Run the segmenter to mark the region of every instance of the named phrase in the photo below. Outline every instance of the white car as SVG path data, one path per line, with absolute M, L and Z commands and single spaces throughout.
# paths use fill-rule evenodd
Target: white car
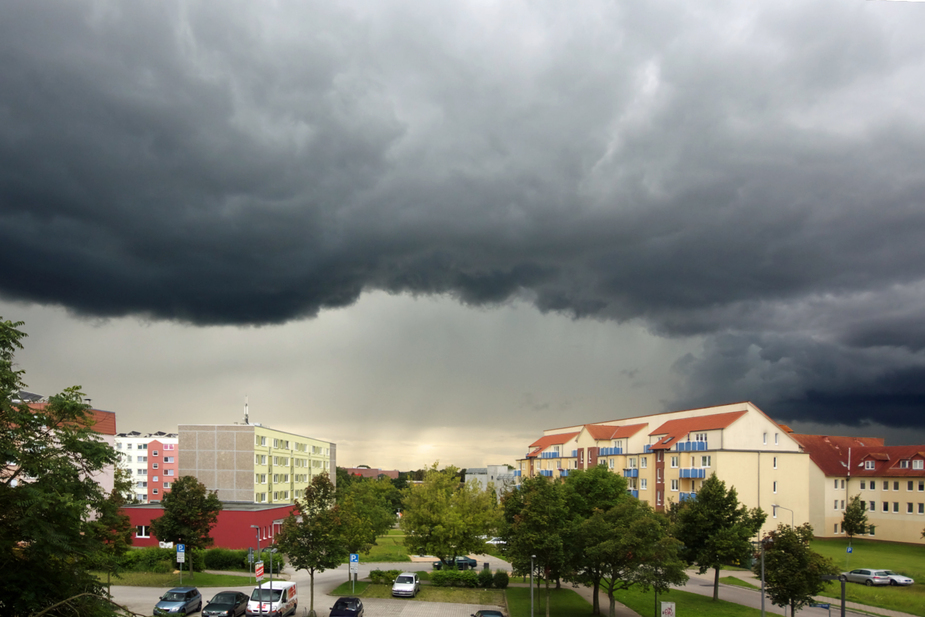
M 392 588 L 392 596 L 398 596 L 415 597 L 420 590 L 420 585 L 418 577 L 416 573 L 411 573 L 407 572 L 401 574 L 394 580 Z
M 909 577 L 902 575 L 894 573 L 889 570 L 883 571 L 890 580 L 890 585 L 897 586 L 905 586 L 912 585 L 915 581 Z

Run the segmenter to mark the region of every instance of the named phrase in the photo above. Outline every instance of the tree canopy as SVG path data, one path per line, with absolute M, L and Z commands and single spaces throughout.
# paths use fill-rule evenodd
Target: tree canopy
M 73 387 L 49 398 L 46 405 L 31 406 L 20 400 L 20 391 L 25 387 L 22 371 L 14 369 L 14 355 L 26 334 L 19 329 L 23 323 L 0 320 L 0 490 L 0 604 L 0 614 L 13 617 L 30 614 L 57 605 L 47 615 L 111 615 L 111 607 L 102 597 L 103 587 L 89 571 L 98 563 L 106 542 L 104 534 L 94 533 L 93 521 L 108 510 L 105 492 L 95 478 L 117 462 L 117 452 L 93 430 L 93 417 L 80 389 Z
M 392 498 L 399 491 L 393 487 L 389 477 L 376 480 L 369 479 L 352 483 L 344 491 L 338 484 L 337 491 L 337 503 L 340 513 L 340 530 L 348 553 L 367 554 L 376 543 L 377 537 L 386 533 L 396 520 L 396 516 Z
M 193 476 L 181 476 L 172 484 L 170 492 L 165 493 L 162 500 L 163 515 L 151 522 L 151 532 L 161 541 L 185 544 L 190 550 L 207 548 L 213 544 L 210 532 L 217 523 L 218 515 L 223 506 L 215 491 L 210 492 L 203 483 Z M 189 559 L 188 563 L 191 574 L 193 560 Z
M 821 576 L 838 574 L 838 570 L 833 561 L 818 554 L 811 550 L 810 542 L 813 538 L 813 528 L 807 523 L 795 528 L 782 524 L 775 530 L 768 533 L 763 540 L 764 548 L 764 565 L 766 590 L 773 604 L 783 607 L 790 606 L 790 615 L 813 602 L 814 596 L 822 592 L 826 584 Z M 753 570 L 760 575 L 761 563 L 756 563 Z
M 758 533 L 767 516 L 760 508 L 749 509 L 739 504 L 735 487 L 727 489 L 725 483 L 712 474 L 702 485 L 695 498 L 684 502 L 677 512 L 677 522 L 674 535 L 685 545 L 682 555 L 688 563 L 696 564 L 701 574 L 710 568 L 714 568 L 714 600 L 718 599 L 720 569 L 724 564 L 743 563 L 748 560 L 752 551 L 751 539 Z
M 867 532 L 868 526 L 868 522 L 866 502 L 861 500 L 860 495 L 855 495 L 849 499 L 843 515 L 842 529 L 849 539 L 849 547 L 852 538 L 857 535 L 861 535 Z

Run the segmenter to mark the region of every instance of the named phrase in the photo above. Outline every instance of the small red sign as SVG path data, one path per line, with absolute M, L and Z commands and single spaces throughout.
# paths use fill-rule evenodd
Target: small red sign
M 264 564 L 262 561 L 255 564 L 255 576 L 258 580 L 264 578 Z

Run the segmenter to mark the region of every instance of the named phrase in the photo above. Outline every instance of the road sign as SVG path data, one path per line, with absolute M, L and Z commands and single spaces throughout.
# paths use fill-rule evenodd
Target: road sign
M 853 552 L 853 547 L 848 546 L 847 549 L 846 548 L 848 554 L 852 554 Z
M 359 563 L 359 554 L 350 554 L 350 563 Z
M 255 577 L 258 581 L 264 578 L 264 561 L 258 561 L 255 565 Z
M 664 600 L 661 604 L 661 608 L 660 617 L 675 617 L 677 615 L 674 602 L 664 602 Z
M 832 605 L 829 603 L 814 603 L 809 606 L 813 607 L 829 609 Z
M 177 554 L 177 559 L 176 559 L 178 563 L 185 563 L 185 544 L 176 544 Z
M 249 547 L 247 559 L 248 563 L 254 563 L 254 551 L 253 547 Z

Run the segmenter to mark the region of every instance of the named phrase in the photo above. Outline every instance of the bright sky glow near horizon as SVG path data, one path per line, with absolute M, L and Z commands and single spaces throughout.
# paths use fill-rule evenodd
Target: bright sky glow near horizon
M 17 356 L 30 390 L 47 395 L 80 383 L 96 407 L 117 412 L 119 431 L 174 430 L 178 422 L 240 422 L 248 395 L 252 421 L 337 442 L 339 464 L 411 469 L 439 462 L 465 467 L 514 462 L 543 429 L 746 400 L 802 432 L 885 436 L 890 444 L 925 443 L 925 65 L 925 12 L 913 3 L 818 0 L 736 3 L 727 0 L 557 3 L 540 1 L 136 2 L 76 0 L 66 3 L 8 2 L 0 10 L 0 317 L 26 321 L 26 349 Z

